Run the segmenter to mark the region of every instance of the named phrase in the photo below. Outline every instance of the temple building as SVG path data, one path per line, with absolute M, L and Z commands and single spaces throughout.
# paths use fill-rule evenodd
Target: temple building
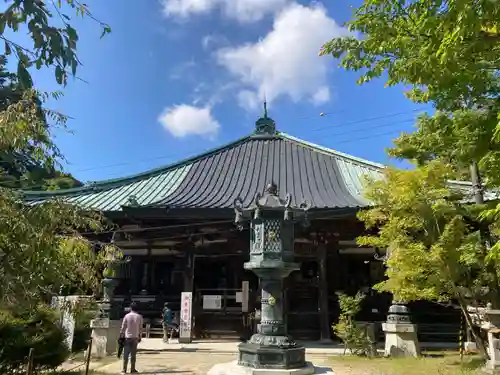
M 301 263 L 301 269 L 292 273 L 284 282 L 284 304 L 289 332 L 294 338 L 312 340 L 333 338 L 331 326 L 339 317 L 337 292 L 352 294 L 362 290 L 367 294 L 359 320 L 375 322 L 384 322 L 392 296 L 374 292 L 371 287 L 384 278 L 384 263 L 379 260 L 384 250 L 357 247 L 355 238 L 364 232 L 364 226 L 356 219 L 356 213 L 370 204 L 362 195 L 364 176 L 379 177 L 385 166 L 307 142 L 278 131 L 274 122 L 266 113 L 257 122 L 253 133 L 231 143 L 186 160 L 133 176 L 94 183 L 74 189 L 46 192 L 25 192 L 25 198 L 31 204 L 56 198 L 77 204 L 86 209 L 100 211 L 116 225 L 116 231 L 95 236 L 99 241 L 115 243 L 131 261 L 121 266 L 113 303 L 122 306 L 133 300 L 139 303 L 141 312 L 155 327 L 165 300 L 170 302 L 173 310 L 178 312 L 182 292 L 193 292 L 194 338 L 237 338 L 252 328 L 260 296 L 258 279 L 253 273 L 244 269 L 243 265 L 249 258 L 249 227 L 237 228 L 234 223 L 234 202 L 239 197 L 246 208 L 266 188 L 275 188 L 282 199 L 289 193 L 294 206 L 306 201 L 310 206 L 308 217 L 311 225 L 295 227 L 294 252 L 295 262 Z M 454 341 L 458 335 L 460 315 L 455 310 L 426 303 L 413 309 L 415 322 L 421 323 L 420 334 L 423 341 Z

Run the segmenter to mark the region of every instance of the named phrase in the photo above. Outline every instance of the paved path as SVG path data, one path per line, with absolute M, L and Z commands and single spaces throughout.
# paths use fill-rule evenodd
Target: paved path
M 217 363 L 223 363 L 230 362 L 236 359 L 235 355 L 231 353 L 221 353 L 217 354 L 208 352 L 198 351 L 143 351 L 138 353 L 137 362 L 137 368 L 140 374 L 172 374 L 195 375 L 206 375 L 210 368 Z M 117 361 L 95 369 L 99 373 L 119 374 L 121 370 L 121 361 Z M 326 365 L 328 356 L 308 355 L 307 360 L 312 362 L 316 365 Z
M 144 339 L 139 345 L 138 361 L 137 366 L 140 373 L 145 374 L 172 374 L 195 375 L 205 375 L 214 364 L 234 361 L 236 357 L 238 342 L 219 342 L 215 341 L 197 342 L 189 344 L 181 344 L 174 342 L 166 344 L 160 339 Z M 360 372 L 359 368 L 354 369 L 342 361 L 331 361 L 332 356 L 342 355 L 344 351 L 342 346 L 337 344 L 322 345 L 317 343 L 303 343 L 306 348 L 306 359 L 318 366 L 330 367 L 333 363 L 335 375 L 362 375 L 373 374 L 368 369 Z M 98 373 L 117 374 L 121 372 L 121 361 L 113 357 L 107 357 L 99 362 L 91 361 L 91 368 Z M 70 364 L 67 364 L 68 369 Z

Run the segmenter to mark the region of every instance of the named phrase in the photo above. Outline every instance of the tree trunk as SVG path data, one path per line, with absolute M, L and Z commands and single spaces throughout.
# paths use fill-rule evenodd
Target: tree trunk
M 484 204 L 484 198 L 481 179 L 479 170 L 477 162 L 474 161 L 471 165 L 470 168 L 471 181 L 473 189 L 474 201 L 477 204 Z
M 470 173 L 473 190 L 474 202 L 479 205 L 484 204 L 484 196 L 482 183 L 478 165 L 474 160 L 470 167 Z M 496 268 L 492 263 L 487 266 L 487 270 L 492 276 L 492 281 L 489 286 L 490 290 L 490 297 L 493 308 L 500 308 L 500 289 L 499 291 L 500 283 Z M 491 249 L 491 237 L 489 227 L 480 223 L 480 232 L 481 240 L 487 252 Z
M 467 310 L 467 306 L 464 299 L 460 296 L 458 296 L 458 301 L 463 314 L 465 318 L 466 323 L 470 330 L 475 340 L 478 349 L 480 353 L 485 359 L 489 360 L 490 358 L 487 351 L 485 344 L 481 337 L 477 335 L 476 331 L 475 331 L 471 316 Z

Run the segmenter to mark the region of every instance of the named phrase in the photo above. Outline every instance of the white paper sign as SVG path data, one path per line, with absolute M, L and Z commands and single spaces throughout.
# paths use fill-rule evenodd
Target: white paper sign
M 248 312 L 249 308 L 249 282 L 247 281 L 243 281 L 242 284 L 242 302 L 242 312 Z
M 220 310 L 222 307 L 222 297 L 219 295 L 204 295 L 203 298 L 203 309 L 212 310 Z
M 191 341 L 192 319 L 192 292 L 181 292 L 181 311 L 179 331 L 179 336 L 180 340 L 186 340 Z
M 235 299 L 236 297 L 236 303 L 242 303 L 243 297 L 243 296 L 242 292 L 236 292 Z

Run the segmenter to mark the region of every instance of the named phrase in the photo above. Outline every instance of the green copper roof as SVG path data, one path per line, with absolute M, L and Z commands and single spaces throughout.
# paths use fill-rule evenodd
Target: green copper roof
M 85 208 L 106 211 L 114 211 L 121 210 L 122 206 L 163 206 L 171 208 L 232 208 L 234 200 L 239 197 L 247 204 L 251 203 L 256 193 L 262 191 L 266 184 L 272 181 L 277 183 L 281 196 L 291 192 L 295 205 L 307 200 L 315 208 L 337 208 L 362 207 L 368 205 L 361 192 L 363 176 L 379 176 L 384 166 L 361 159 L 304 141 L 286 134 L 276 132 L 272 126 L 229 144 L 184 161 L 135 176 L 96 183 L 80 188 L 50 192 L 24 192 L 26 200 L 34 204 L 53 198 L 60 198 L 80 205 Z M 265 116 L 263 119 L 266 123 L 272 120 Z
M 91 184 L 80 189 L 61 190 L 56 193 L 48 194 L 33 192 L 24 192 L 27 199 L 35 204 L 50 198 L 60 198 L 64 200 L 81 206 L 85 208 L 107 211 L 115 211 L 120 210 L 123 205 L 148 205 L 162 199 L 172 193 L 180 184 L 189 172 L 191 165 L 180 166 L 180 167 L 158 173 L 144 174 L 128 179 L 107 181 L 102 183 Z

